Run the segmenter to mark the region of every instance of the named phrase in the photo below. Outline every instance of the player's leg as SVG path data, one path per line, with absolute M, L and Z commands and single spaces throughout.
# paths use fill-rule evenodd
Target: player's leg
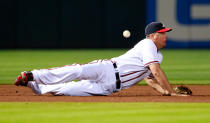
M 34 77 L 34 81 L 35 81 L 39 84 L 52 84 L 68 82 L 72 81 L 76 79 L 81 80 L 94 80 L 99 81 L 103 79 L 104 75 L 105 74 L 106 74 L 105 70 L 110 67 L 113 69 L 112 63 L 109 61 L 97 60 L 90 63 L 82 65 L 76 64 L 70 66 L 66 66 L 53 69 L 46 69 L 36 70 L 32 71 Z
M 72 64 L 74 65 L 68 65 L 61 67 L 54 68 L 50 69 L 46 69 L 34 70 L 32 71 L 34 78 L 33 80 L 37 82 L 39 84 L 54 84 L 68 82 L 76 79 L 81 76 L 80 75 L 82 71 L 81 65 L 77 64 Z
M 81 65 L 82 70 L 79 77 L 76 79 L 83 80 L 88 80 L 101 81 L 106 73 L 107 69 L 109 69 L 110 65 L 112 69 L 113 67 L 110 61 L 96 60 L 87 64 Z
M 30 81 L 34 81 L 39 84 L 52 84 L 66 82 L 74 80 L 74 79 L 79 77 L 82 69 L 81 70 L 81 66 L 78 64 L 72 64 L 74 65 L 69 65 L 61 67 L 54 68 L 50 69 L 45 69 L 35 70 L 27 72 L 21 72 L 21 74 L 16 79 L 14 84 L 18 86 L 20 85 L 23 86 L 27 86 L 29 80 Z
M 32 73 L 32 76 L 33 78 L 29 80 L 37 82 L 39 84 L 54 84 L 67 82 L 72 81 L 76 79 L 81 80 L 94 80 L 99 81 L 103 80 L 107 73 L 107 71 L 109 72 L 113 67 L 111 61 L 96 60 L 88 64 L 81 65 L 77 64 L 73 64 L 73 65 L 55 68 L 49 69 L 34 70 L 31 72 L 22 72 L 20 78 L 19 76 L 15 82 L 15 85 L 21 85 L 25 86 L 27 85 L 28 73 Z M 21 82 L 24 83 L 26 84 L 21 84 Z M 22 80 L 21 78 L 22 76 Z
M 108 95 L 112 93 L 113 93 L 113 92 L 109 90 L 104 88 L 104 86 L 100 83 L 101 82 L 97 83 L 93 81 L 85 80 L 83 80 L 79 82 L 72 82 L 66 83 L 66 86 L 65 86 L 55 93 L 53 94 L 58 95 L 62 95 L 62 94 L 66 96 L 97 96 Z
M 75 82 L 62 83 L 51 85 L 47 85 L 39 84 L 35 83 L 37 82 L 31 81 L 28 83 L 28 87 L 30 87 L 36 94 L 40 94 L 51 93 L 55 95 L 75 96 L 87 96 L 104 95 L 108 95 L 112 93 L 102 87 L 100 83 L 96 83 L 88 80 L 81 80 L 83 81 Z

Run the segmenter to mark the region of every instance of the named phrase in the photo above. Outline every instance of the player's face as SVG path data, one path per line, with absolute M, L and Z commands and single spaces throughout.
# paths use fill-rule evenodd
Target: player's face
M 154 39 L 158 48 L 159 49 L 160 49 L 166 46 L 166 41 L 167 35 L 166 37 L 166 32 L 161 32 L 163 33 L 155 33 L 154 35 Z

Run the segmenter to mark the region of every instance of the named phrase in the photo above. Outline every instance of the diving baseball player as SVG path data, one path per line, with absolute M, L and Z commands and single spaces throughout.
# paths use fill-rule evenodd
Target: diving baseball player
M 158 22 L 152 22 L 146 26 L 145 31 L 146 38 L 137 43 L 134 47 L 121 56 L 113 58 L 109 60 L 96 60 L 89 63 L 81 65 L 79 64 L 66 65 L 66 66 L 48 69 L 35 70 L 27 72 L 22 72 L 16 79 L 14 84 L 18 86 L 26 86 L 32 89 L 36 94 L 40 94 L 51 93 L 55 95 L 78 96 L 110 95 L 111 94 L 130 87 L 135 84 L 144 79 L 148 84 L 150 86 L 163 95 L 172 96 L 183 96 L 183 95 L 175 93 L 170 85 L 168 80 L 166 76 L 160 66 L 163 58 L 160 49 L 166 46 L 166 32 L 173 30 L 170 28 L 166 28 L 162 23 Z M 76 82 L 73 80 L 79 80 Z

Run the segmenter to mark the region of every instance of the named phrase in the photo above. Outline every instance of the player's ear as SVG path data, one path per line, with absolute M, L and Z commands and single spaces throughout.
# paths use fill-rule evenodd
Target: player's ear
M 149 38 L 152 39 L 154 39 L 154 33 L 150 33 L 152 34 L 149 34 Z

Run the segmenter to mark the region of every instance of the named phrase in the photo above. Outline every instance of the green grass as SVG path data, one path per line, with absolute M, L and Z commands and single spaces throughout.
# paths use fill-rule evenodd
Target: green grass
M 164 50 L 163 53 L 165 57 L 164 56 L 163 64 L 162 66 L 166 73 L 171 83 L 178 84 L 210 84 L 210 50 Z
M 1 57 L 0 64 L 0 84 L 12 84 L 17 75 L 22 71 L 26 71 L 36 69 L 56 67 L 74 63 L 86 63 L 96 59 L 107 59 L 118 56 L 122 54 L 127 51 L 126 49 L 122 50 L 118 49 L 96 50 L 88 50 L 82 49 L 84 50 L 0 50 L 0 59 Z M 163 61 L 161 65 L 167 75 L 169 79 L 171 84 L 210 84 L 210 50 L 163 50 L 162 52 L 164 57 Z
M 165 123 L 205 123 L 210 122 L 210 103 L 189 103 L 191 104 L 185 103 L 0 103 L 0 122 L 8 123 L 12 122 L 19 123 L 24 123 L 28 122 L 33 123 L 59 123 L 63 122 L 80 123 L 93 123 L 97 122 L 104 123 Z

